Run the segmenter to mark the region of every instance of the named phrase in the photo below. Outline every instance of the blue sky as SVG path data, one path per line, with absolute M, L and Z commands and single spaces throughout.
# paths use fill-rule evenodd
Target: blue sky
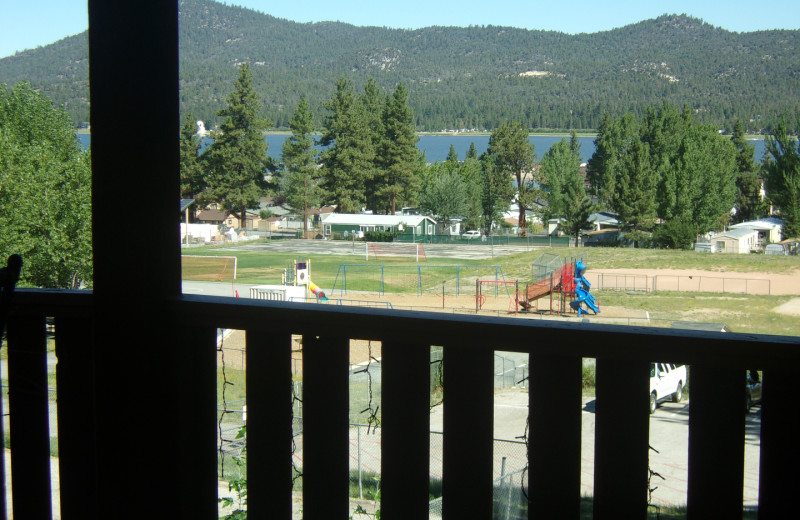
M 229 0 L 228 4 L 239 5 L 298 22 L 312 22 L 336 20 L 358 25 L 373 25 L 403 28 L 416 28 L 434 25 L 462 26 L 491 24 L 574 33 L 603 31 L 655 17 L 665 13 L 683 13 L 699 18 L 713 25 L 733 31 L 742 32 L 767 29 L 800 29 L 800 8 L 796 0 L 772 0 L 765 2 L 737 0 L 709 0 L 650 2 L 639 0 L 568 0 L 564 2 L 533 0 L 405 0 L 398 2 L 377 2 L 373 0 L 305 0 L 301 2 L 265 0 Z M 0 58 L 18 51 L 48 44 L 67 36 L 79 33 L 87 28 L 86 0 L 0 0 Z

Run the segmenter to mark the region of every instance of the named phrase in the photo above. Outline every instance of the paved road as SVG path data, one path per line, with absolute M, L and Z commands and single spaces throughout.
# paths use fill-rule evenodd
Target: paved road
M 665 505 L 685 505 L 688 479 L 688 436 L 689 404 L 687 399 L 680 403 L 663 403 L 650 418 L 650 445 L 660 452 L 650 454 L 651 468 L 663 476 L 666 480 L 654 479 L 653 483 L 659 487 L 653 494 L 653 503 Z M 522 390 L 502 390 L 495 394 L 495 438 L 514 439 L 524 433 L 528 410 L 527 406 L 528 394 Z M 760 438 L 760 406 L 754 406 L 746 418 L 744 506 L 757 506 Z M 593 494 L 594 456 L 594 433 L 595 429 L 594 398 L 583 398 L 582 429 L 581 494 Z M 442 419 L 442 407 L 438 407 L 431 415 L 431 429 L 441 431 Z

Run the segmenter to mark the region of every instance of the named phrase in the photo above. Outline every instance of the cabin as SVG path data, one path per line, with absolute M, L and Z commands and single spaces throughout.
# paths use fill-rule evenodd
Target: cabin
M 711 252 L 722 253 L 748 253 L 759 250 L 759 232 L 755 229 L 747 227 L 742 227 L 719 233 L 710 236 L 709 241 L 711 245 Z
M 690 518 L 741 518 L 743 506 L 745 430 L 744 410 L 746 369 L 763 370 L 764 400 L 761 410 L 760 463 L 759 479 L 758 518 L 779 518 L 796 507 L 794 475 L 800 462 L 796 405 L 797 368 L 800 364 L 800 339 L 791 337 L 420 312 L 182 294 L 179 228 L 163 222 L 174 222 L 179 189 L 179 111 L 178 2 L 89 2 L 93 218 L 95 238 L 116 236 L 118 224 L 107 217 L 123 206 L 145 206 L 141 224 L 150 232 L 93 242 L 94 288 L 90 292 L 3 288 L 2 317 L 7 313 L 9 390 L 2 412 L 10 414 L 9 448 L 0 454 L 11 459 L 12 489 L 0 494 L 2 515 L 12 502 L 14 519 L 52 519 L 50 429 L 58 431 L 61 519 L 218 518 L 217 329 L 246 330 L 247 449 L 248 519 L 292 519 L 292 336 L 303 336 L 303 515 L 306 520 L 347 520 L 352 514 L 348 502 L 350 444 L 348 418 L 349 343 L 354 338 L 382 341 L 382 399 L 381 517 L 387 520 L 428 518 L 430 460 L 430 345 L 442 346 L 445 366 L 442 473 L 444 520 L 493 518 L 494 350 L 522 351 L 530 356 L 529 422 L 526 476 L 530 518 L 581 518 L 581 398 L 583 357 L 596 359 L 596 382 L 592 518 L 646 519 L 648 515 L 649 363 L 659 361 L 691 365 L 687 513 Z M 58 378 L 57 417 L 48 425 L 47 321 L 54 323 Z M 146 113 L 151 144 L 147 153 L 133 153 L 124 135 Z M 119 190 L 119 178 L 137 179 L 137 190 Z M 157 468 L 168 469 L 169 479 L 159 478 Z

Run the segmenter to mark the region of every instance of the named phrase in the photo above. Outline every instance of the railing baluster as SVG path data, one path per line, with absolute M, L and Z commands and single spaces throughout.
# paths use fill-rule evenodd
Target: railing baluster
M 493 441 L 493 359 L 494 353 L 491 348 L 481 348 L 459 345 L 444 347 L 444 413 L 443 484 L 442 493 L 443 517 L 447 520 L 470 518 L 479 519 L 490 519 L 492 515 L 493 498 L 492 481 Z
M 531 504 L 528 518 L 578 518 L 580 512 L 581 414 L 581 381 L 582 359 L 531 355 L 529 403 L 530 430 L 529 435 L 529 497 Z
M 745 370 L 731 369 L 697 365 L 692 365 L 690 371 L 689 465 L 687 507 L 692 518 L 728 518 L 741 517 L 743 505 Z
M 786 512 L 793 509 L 796 498 L 796 482 L 792 476 L 796 473 L 800 456 L 800 444 L 797 439 L 798 425 L 798 414 L 793 412 L 797 404 L 797 382 L 796 367 L 792 366 L 789 371 L 765 371 L 763 375 L 763 402 L 761 406 L 761 425 L 759 483 L 759 519 L 785 518 Z
M 247 330 L 246 378 L 247 382 L 247 450 L 248 469 L 248 516 L 254 518 L 272 518 L 287 519 L 291 518 L 292 467 L 291 463 L 292 421 L 291 387 L 292 383 L 291 360 L 292 337 L 289 332 L 265 328 Z M 268 467 L 269 471 L 259 470 Z
M 182 462 L 180 484 L 182 492 L 180 509 L 183 517 L 199 519 L 214 519 L 218 518 L 217 489 L 217 390 L 217 329 L 211 325 L 187 327 L 187 332 L 180 344 L 182 367 L 181 404 L 179 412 L 181 416 L 181 426 L 184 432 L 180 458 Z
M 97 477 L 94 461 L 97 455 L 95 446 L 94 429 L 90 427 L 94 421 L 92 404 L 95 398 L 93 360 L 93 343 L 91 339 L 91 319 L 57 318 L 55 322 L 57 393 L 60 511 L 62 520 L 96 518 L 98 506 L 94 500 L 86 500 L 86 491 L 95 489 Z
M 647 482 L 649 435 L 649 420 L 648 405 L 649 383 L 648 362 L 615 359 L 598 357 L 596 363 L 595 471 L 594 478 L 594 519 L 644 518 L 647 510 Z
M 398 519 L 427 518 L 429 505 L 430 411 L 430 347 L 424 344 L 405 344 L 395 341 L 384 341 L 382 349 L 382 390 L 381 517 L 389 520 Z
M 9 400 L 11 448 L 12 480 L 13 506 L 14 518 L 37 519 L 50 519 L 52 514 L 51 491 L 49 431 L 45 322 L 44 317 L 22 317 L 9 320 L 7 337 L 8 345 Z
M 349 438 L 348 434 L 349 420 L 349 339 L 341 337 L 319 337 L 305 334 L 303 342 L 303 515 L 306 520 L 332 520 L 349 518 Z

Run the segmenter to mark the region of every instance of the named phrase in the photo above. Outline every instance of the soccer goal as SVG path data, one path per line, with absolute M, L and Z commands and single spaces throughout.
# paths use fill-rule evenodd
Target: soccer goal
M 368 261 L 370 256 L 377 258 L 391 256 L 396 257 L 415 257 L 415 261 L 426 260 L 425 250 L 422 243 L 385 242 L 366 242 L 365 256 Z
M 237 257 L 233 256 L 212 256 L 190 255 L 181 255 L 181 261 L 182 279 L 189 280 L 229 282 L 236 281 L 237 269 Z

